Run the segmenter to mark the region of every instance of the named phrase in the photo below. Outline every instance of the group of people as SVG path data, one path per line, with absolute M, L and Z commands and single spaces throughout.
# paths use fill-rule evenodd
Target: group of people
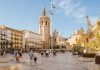
M 42 57 L 45 57 L 43 56 L 48 57 L 49 57 L 49 51 L 47 49 L 46 51 L 42 51 L 40 52 Z
M 33 59 L 34 59 L 35 64 L 37 60 L 37 52 L 32 50 L 32 48 L 29 53 L 30 61 L 31 64 Z
M 48 50 L 44 51 L 46 52 L 41 52 L 41 54 L 44 58 L 45 55 L 45 57 L 49 57 L 50 51 Z M 53 50 L 53 55 L 56 56 L 57 51 L 55 50 Z
M 34 62 L 36 63 L 37 59 L 37 54 L 35 50 L 34 52 L 31 48 L 29 54 L 30 62 L 31 64 L 34 58 Z M 16 61 L 18 63 L 20 63 L 20 59 L 22 58 L 22 53 L 23 52 L 19 51 L 15 53 Z
M 33 59 L 35 64 L 37 61 L 37 54 L 36 50 L 30 49 L 29 53 L 30 63 L 32 63 Z M 20 59 L 22 58 L 22 52 L 21 51 L 17 51 L 15 54 L 16 60 L 16 62 L 20 63 Z M 41 56 L 45 57 L 43 56 L 48 57 L 49 57 L 50 53 L 50 51 L 48 50 L 44 51 L 46 52 L 41 52 Z M 57 51 L 55 50 L 53 50 L 53 56 L 56 56 Z

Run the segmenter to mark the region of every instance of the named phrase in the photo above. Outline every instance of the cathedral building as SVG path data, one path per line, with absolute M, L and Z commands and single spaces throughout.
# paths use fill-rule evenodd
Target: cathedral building
M 53 46 L 57 46 L 58 44 L 58 33 L 56 29 L 53 31 Z
M 39 33 L 36 33 L 31 31 L 25 30 L 20 30 L 22 31 L 11 28 L 3 26 L 0 26 L 0 48 L 4 47 L 7 48 L 5 47 L 11 48 L 15 48 L 20 49 L 21 48 L 25 49 L 36 48 L 36 49 L 41 48 L 46 49 L 50 49 L 50 19 L 46 14 L 46 9 L 44 8 L 42 12 L 42 15 L 38 18 L 39 24 Z
M 43 40 L 46 45 L 46 47 L 44 47 L 49 49 L 50 47 L 50 19 L 46 14 L 46 9 L 44 7 L 42 14 L 39 18 L 38 20 L 39 22 L 39 34 L 43 35 L 42 36 L 42 42 Z

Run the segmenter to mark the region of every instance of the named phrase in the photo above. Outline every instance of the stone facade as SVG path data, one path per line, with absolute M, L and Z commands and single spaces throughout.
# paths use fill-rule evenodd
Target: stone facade
M 42 36 L 42 42 L 43 40 L 46 44 L 46 47 L 44 48 L 49 48 L 50 47 L 49 43 L 50 45 L 50 19 L 47 15 L 46 17 L 46 11 L 44 7 L 42 14 L 42 16 L 40 16 L 38 20 L 39 22 L 39 34 L 43 35 Z
M 42 45 L 42 38 L 41 34 L 35 33 L 31 31 L 23 30 L 23 48 L 28 49 L 32 48 L 36 49 L 44 47 Z
M 23 36 L 22 31 L 13 29 L 14 28 L 10 28 L 5 26 L 0 26 L 0 41 L 1 45 L 0 43 L 1 48 L 22 48 L 22 40 Z
M 57 40 L 58 36 L 59 38 L 58 33 L 56 29 L 53 31 L 53 46 L 55 46 L 59 45 L 58 42 L 58 38 Z
M 78 30 L 74 32 L 74 34 L 69 37 L 67 41 L 70 45 L 76 44 L 76 39 L 79 39 L 80 35 L 79 36 Z

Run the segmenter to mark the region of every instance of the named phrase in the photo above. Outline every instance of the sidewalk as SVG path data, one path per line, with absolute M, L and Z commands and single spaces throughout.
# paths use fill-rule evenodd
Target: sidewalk
M 23 68 L 21 64 L 13 64 L 15 65 L 4 66 L 0 67 L 0 70 L 23 70 Z
M 95 64 L 94 59 L 91 59 L 91 58 L 85 58 L 85 59 L 81 57 L 78 58 L 78 57 L 76 57 L 70 54 L 70 53 L 65 53 L 65 54 L 57 54 L 57 56 L 53 56 L 52 55 L 49 57 L 46 58 L 41 56 L 40 54 L 38 54 L 38 60 L 36 64 L 34 63 L 34 60 L 33 62 L 32 65 L 30 65 L 30 58 L 29 58 L 29 54 L 26 53 L 24 53 L 21 59 L 21 63 L 16 63 L 15 57 L 11 55 L 6 56 L 6 58 L 2 57 L 2 58 L 0 58 L 1 60 L 0 61 L 2 61 L 2 58 L 4 58 L 3 60 L 5 60 L 8 61 L 8 63 L 0 63 L 0 70 L 66 70 L 67 69 L 67 70 L 99 70 L 99 66 Z M 9 60 L 14 59 L 14 61 L 9 61 Z M 7 58 L 9 58 L 8 60 Z M 19 69 L 18 69 L 19 68 Z
M 0 56 L 0 70 L 24 70 L 22 68 L 24 67 L 20 64 L 16 63 L 15 57 L 11 54 L 7 54 L 3 56 Z
M 8 63 L 9 61 L 13 61 L 14 60 L 14 56 L 11 54 L 7 54 L 3 56 L 0 56 L 0 63 Z

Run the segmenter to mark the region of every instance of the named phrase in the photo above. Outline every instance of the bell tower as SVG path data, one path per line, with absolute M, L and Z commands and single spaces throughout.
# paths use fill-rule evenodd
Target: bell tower
M 42 41 L 46 42 L 45 43 L 45 48 L 49 48 L 50 46 L 49 47 L 50 41 L 50 19 L 46 14 L 46 9 L 44 8 L 42 12 L 42 14 L 39 18 L 38 20 L 39 22 L 39 34 L 43 35 L 42 36 Z

